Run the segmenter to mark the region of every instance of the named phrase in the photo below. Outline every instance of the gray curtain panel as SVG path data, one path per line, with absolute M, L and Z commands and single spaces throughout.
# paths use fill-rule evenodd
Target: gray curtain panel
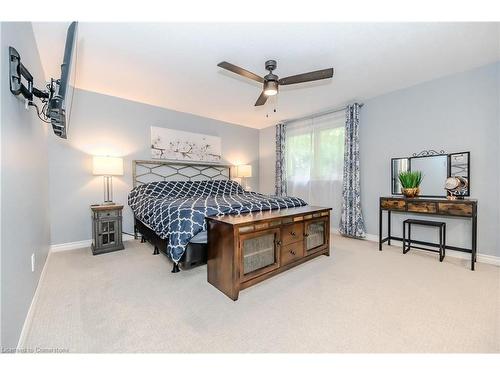
M 284 123 L 278 123 L 276 126 L 276 156 L 275 179 L 275 194 L 278 196 L 287 196 L 286 166 L 285 151 L 285 145 L 286 127 Z
M 360 179 L 360 164 L 359 141 L 359 113 L 360 107 L 358 103 L 346 107 L 345 139 L 344 154 L 343 189 L 343 198 L 340 225 L 340 233 L 346 236 L 358 238 L 365 238 L 365 226 L 361 208 Z

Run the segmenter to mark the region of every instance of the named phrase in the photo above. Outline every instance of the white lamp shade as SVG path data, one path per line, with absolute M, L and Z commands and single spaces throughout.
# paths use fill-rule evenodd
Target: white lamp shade
M 237 167 L 237 176 L 235 177 L 252 177 L 252 169 L 251 165 L 240 165 L 238 166 Z
M 118 157 L 98 156 L 93 156 L 93 174 L 96 175 L 110 176 L 115 175 L 123 175 L 123 159 Z

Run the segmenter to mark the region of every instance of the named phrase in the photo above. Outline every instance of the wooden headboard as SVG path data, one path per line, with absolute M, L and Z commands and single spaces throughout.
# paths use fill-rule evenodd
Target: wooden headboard
M 231 178 L 231 165 L 190 162 L 159 160 L 133 160 L 132 164 L 133 174 L 133 187 L 143 184 L 158 181 L 192 181 L 215 180 L 227 180 Z

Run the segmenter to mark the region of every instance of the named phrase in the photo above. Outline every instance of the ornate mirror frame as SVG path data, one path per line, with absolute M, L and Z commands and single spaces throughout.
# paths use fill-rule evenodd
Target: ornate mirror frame
M 438 151 L 432 150 L 425 150 L 418 153 L 414 153 L 409 157 L 401 157 L 391 158 L 391 162 L 390 166 L 391 170 L 391 195 L 402 195 L 401 191 L 395 191 L 395 184 L 397 177 L 394 172 L 394 163 L 397 161 L 405 161 L 407 168 L 406 170 L 412 171 L 411 170 L 412 159 L 433 157 L 440 156 L 447 156 L 447 178 L 456 175 L 456 173 L 452 173 L 452 166 L 453 158 L 459 155 L 466 155 L 467 159 L 466 168 L 466 173 L 459 174 L 459 175 L 467 178 L 468 184 L 466 192 L 461 196 L 466 197 L 470 197 L 470 188 L 471 184 L 470 177 L 470 151 L 447 153 L 443 150 Z M 425 194 L 419 195 L 420 197 L 435 198 L 441 198 L 446 197 L 444 186 L 445 181 L 443 181 L 443 195 L 427 195 Z M 460 165 L 457 167 L 465 171 L 465 165 Z

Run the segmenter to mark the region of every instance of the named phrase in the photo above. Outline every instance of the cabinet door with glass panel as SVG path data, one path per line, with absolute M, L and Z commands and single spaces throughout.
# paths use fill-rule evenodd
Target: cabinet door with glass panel
M 306 255 L 323 249 L 327 243 L 327 239 L 329 234 L 328 222 L 327 218 L 319 218 L 304 222 L 304 246 L 306 253 Z
M 100 247 L 107 246 L 115 246 L 116 244 L 116 228 L 117 224 L 116 221 L 101 221 L 99 225 L 100 225 L 99 238 L 99 245 Z
M 240 235 L 239 243 L 240 255 L 240 280 L 244 281 L 279 268 L 280 262 L 280 228 L 266 230 Z

